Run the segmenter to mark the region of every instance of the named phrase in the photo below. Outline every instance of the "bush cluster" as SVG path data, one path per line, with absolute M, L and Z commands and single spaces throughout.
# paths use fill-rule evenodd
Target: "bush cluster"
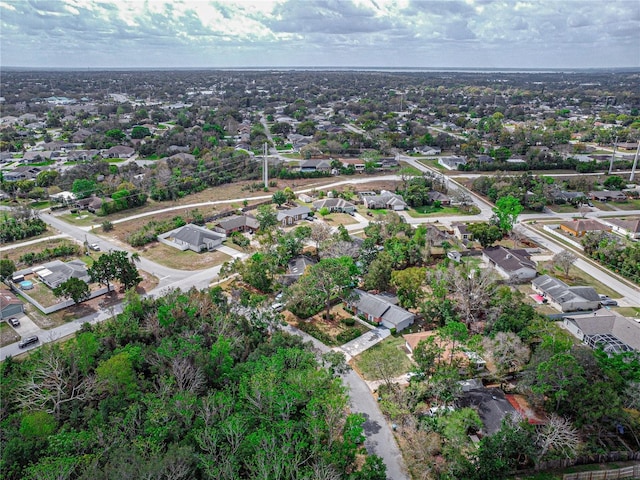
M 131 233 L 127 238 L 127 242 L 134 247 L 140 247 L 157 240 L 158 235 L 160 235 L 176 228 L 186 225 L 185 219 L 177 215 L 170 220 L 164 221 L 160 221 L 152 220 L 145 225 L 138 231 Z
M 73 244 L 63 244 L 52 248 L 46 248 L 40 252 L 29 252 L 23 255 L 19 258 L 19 262 L 29 266 L 37 263 L 41 263 L 54 258 L 78 255 L 80 252 L 80 246 Z

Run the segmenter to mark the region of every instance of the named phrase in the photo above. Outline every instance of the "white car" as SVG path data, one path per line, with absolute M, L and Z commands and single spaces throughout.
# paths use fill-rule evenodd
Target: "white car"
M 89 245 L 89 248 L 94 251 L 100 251 L 100 247 L 97 243 L 93 243 Z

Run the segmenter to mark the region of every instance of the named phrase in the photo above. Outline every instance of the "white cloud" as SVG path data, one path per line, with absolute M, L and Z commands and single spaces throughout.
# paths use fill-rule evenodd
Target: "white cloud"
M 283 66 L 314 65 L 359 66 L 584 67 L 640 66 L 640 10 L 636 0 L 598 2 L 591 0 L 538 0 L 534 1 L 473 0 L 22 0 L 0 3 L 0 24 L 3 34 L 0 50 L 2 65 L 44 66 L 163 66 Z

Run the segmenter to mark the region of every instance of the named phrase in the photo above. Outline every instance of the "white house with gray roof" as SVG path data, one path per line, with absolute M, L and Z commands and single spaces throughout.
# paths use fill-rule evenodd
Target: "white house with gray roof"
M 523 249 L 508 249 L 501 246 L 487 248 L 482 251 L 484 260 L 496 270 L 500 275 L 508 280 L 515 282 L 530 280 L 536 277 L 537 273 L 536 267 L 536 263 L 530 259 L 529 253 Z
M 598 308 L 600 303 L 600 298 L 594 288 L 585 286 L 578 286 L 570 287 L 560 280 L 548 275 L 543 275 L 532 280 L 532 286 L 534 290 L 545 298 L 548 303 L 562 312 L 569 312 L 590 310 L 594 310 Z
M 387 209 L 397 211 L 401 211 L 406 209 L 407 205 L 402 196 L 390 192 L 383 189 L 379 195 L 367 195 L 362 197 L 366 208 L 371 209 Z
M 277 219 L 283 227 L 287 226 L 292 225 L 298 221 L 308 217 L 311 211 L 308 207 L 304 206 L 299 206 L 291 209 L 279 211 L 277 213 Z
M 187 250 L 191 250 L 197 253 L 214 250 L 221 245 L 226 237 L 225 235 L 193 224 L 188 224 L 184 226 L 158 236 L 159 241 L 173 247 L 183 251 Z
M 619 353 L 631 351 L 640 351 L 640 323 L 632 319 L 623 316 L 614 311 L 602 308 L 591 313 L 563 317 L 563 324 L 565 328 L 581 341 L 592 348 L 601 348 L 608 353 Z

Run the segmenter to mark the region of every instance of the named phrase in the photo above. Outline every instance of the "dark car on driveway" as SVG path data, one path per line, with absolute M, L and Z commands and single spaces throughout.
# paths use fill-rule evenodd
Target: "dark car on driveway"
M 18 346 L 20 349 L 24 349 L 30 345 L 37 343 L 39 340 L 37 336 L 33 336 L 25 338 L 19 342 Z

